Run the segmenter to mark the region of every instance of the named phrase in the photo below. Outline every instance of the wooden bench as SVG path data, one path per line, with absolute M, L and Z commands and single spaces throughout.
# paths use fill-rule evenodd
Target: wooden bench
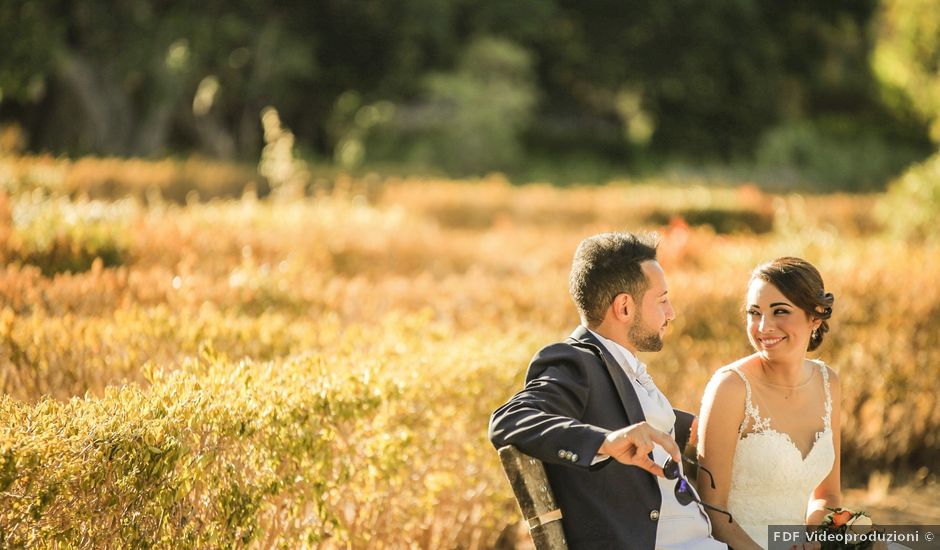
M 537 550 L 568 550 L 561 522 L 562 514 L 556 503 L 541 461 L 526 455 L 513 446 L 505 446 L 498 450 L 501 462 Z

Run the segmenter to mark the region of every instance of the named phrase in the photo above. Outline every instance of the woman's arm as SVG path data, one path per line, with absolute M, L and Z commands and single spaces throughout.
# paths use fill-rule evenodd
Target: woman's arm
M 829 512 L 826 508 L 840 508 L 842 499 L 840 478 L 841 474 L 840 458 L 841 454 L 841 390 L 839 378 L 835 371 L 826 366 L 828 373 L 832 402 L 831 426 L 835 457 L 832 469 L 827 477 L 816 487 L 811 496 L 808 505 L 806 519 L 806 524 L 815 526 L 820 524 Z
M 733 371 L 717 372 L 706 388 L 699 417 L 698 454 L 699 462 L 713 474 L 716 489 L 712 489 L 707 474 L 699 473 L 697 486 L 699 494 L 704 501 L 715 506 L 726 509 L 731 485 L 732 463 L 737 443 L 739 428 L 744 418 L 745 398 L 745 387 L 743 381 Z M 720 513 L 708 511 L 713 527 L 713 536 L 736 550 L 755 550 L 761 547 L 735 522 L 729 523 L 727 517 Z

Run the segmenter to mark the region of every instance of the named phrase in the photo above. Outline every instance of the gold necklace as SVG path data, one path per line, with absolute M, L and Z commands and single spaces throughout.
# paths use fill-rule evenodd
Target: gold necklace
M 794 395 L 795 391 L 806 387 L 813 379 L 815 374 L 813 370 L 810 370 L 810 374 L 805 381 L 795 385 L 778 384 L 770 381 L 767 377 L 767 370 L 768 368 L 763 361 L 760 361 L 761 370 L 763 377 L 762 382 L 769 386 L 781 389 L 786 390 L 783 394 L 784 399 L 787 400 Z

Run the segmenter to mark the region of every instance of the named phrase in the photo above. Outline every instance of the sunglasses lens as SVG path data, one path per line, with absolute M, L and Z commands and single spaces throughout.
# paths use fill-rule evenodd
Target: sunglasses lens
M 729 524 L 734 520 L 728 511 L 708 504 L 699 499 L 693 492 L 691 487 L 685 478 L 678 475 L 678 468 L 674 461 L 668 460 L 663 466 L 664 472 L 668 479 L 678 479 L 675 485 L 674 493 L 678 503 L 683 506 L 687 506 L 693 502 L 697 502 L 707 509 L 713 510 L 728 516 Z M 674 473 L 671 478 L 668 472 Z M 711 486 L 715 487 L 713 481 Z
M 663 468 L 664 476 L 670 480 L 677 479 L 678 477 L 679 469 L 677 463 L 672 460 L 673 459 L 669 459 L 664 463 Z
M 693 502 L 694 498 L 689 486 L 684 479 L 679 479 L 675 487 L 675 496 L 680 505 L 685 506 Z

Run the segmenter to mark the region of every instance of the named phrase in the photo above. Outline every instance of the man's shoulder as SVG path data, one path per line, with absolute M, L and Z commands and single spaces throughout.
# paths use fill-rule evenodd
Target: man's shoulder
M 540 361 L 563 360 L 570 360 L 582 362 L 596 362 L 600 361 L 600 355 L 601 351 L 597 345 L 569 338 L 564 341 L 550 344 L 543 347 L 533 356 L 532 362 Z
M 563 342 L 559 342 L 548 345 L 539 350 L 531 359 L 526 379 L 531 379 L 542 375 L 549 369 L 565 373 L 574 378 L 585 379 L 593 378 L 603 370 L 598 368 L 603 362 L 600 350 L 595 344 L 569 339 Z

